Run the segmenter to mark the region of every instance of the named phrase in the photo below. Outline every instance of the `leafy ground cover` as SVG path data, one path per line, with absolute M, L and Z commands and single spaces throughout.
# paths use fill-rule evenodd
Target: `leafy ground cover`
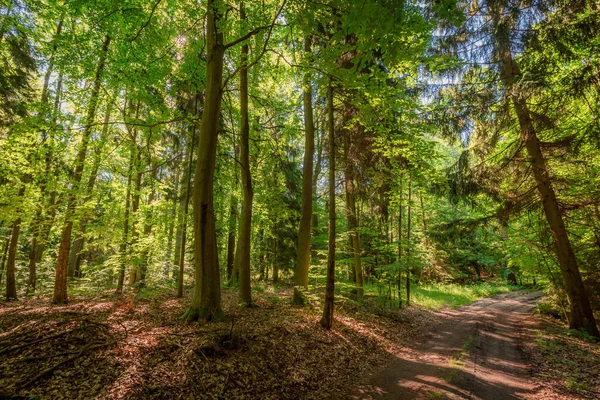
M 542 387 L 540 394 L 545 399 L 600 399 L 600 345 L 584 332 L 566 329 L 565 325 L 549 317 L 544 317 L 541 326 L 531 333 L 531 339 L 526 345 L 526 349 L 531 358 L 532 368 L 537 379 Z
M 95 298 L 74 298 L 67 306 L 50 306 L 47 297 L 0 304 L 0 386 L 3 396 L 17 395 L 26 398 L 112 399 L 135 398 L 257 398 L 268 399 L 337 397 L 403 349 L 434 321 L 434 315 L 418 307 L 384 316 L 373 315 L 352 304 L 338 304 L 334 329 L 329 332 L 319 328 L 320 307 L 295 307 L 290 304 L 291 287 L 267 287 L 254 293 L 257 307 L 247 309 L 237 306 L 237 292 L 224 290 L 224 304 L 229 321 L 204 325 L 183 323 L 180 319 L 190 299 L 174 299 L 174 292 L 155 295 L 126 296 L 116 300 L 110 292 Z
M 244 309 L 238 305 L 236 289 L 224 289 L 224 308 L 229 320 L 205 325 L 183 322 L 180 318 L 189 302 L 189 298 L 175 299 L 173 291 L 145 289 L 116 298 L 112 292 L 75 296 L 69 305 L 51 306 L 47 295 L 9 303 L 0 303 L 0 398 L 53 399 L 57 398 L 80 399 L 99 398 L 108 399 L 167 398 L 306 399 L 341 398 L 399 356 L 418 356 L 415 345 L 453 312 L 447 308 L 490 294 L 506 291 L 509 287 L 479 284 L 462 288 L 452 285 L 413 287 L 414 306 L 409 308 L 382 307 L 378 296 L 366 296 L 364 307 L 338 296 L 334 329 L 328 332 L 319 327 L 320 309 L 319 296 L 313 295 L 309 306 L 301 307 L 290 305 L 291 286 L 255 286 L 256 307 Z M 531 355 L 533 369 L 545 399 L 595 398 L 599 396 L 600 349 L 578 332 L 567 331 L 557 322 L 547 321 L 543 327 L 529 333 L 531 337 L 525 350 Z

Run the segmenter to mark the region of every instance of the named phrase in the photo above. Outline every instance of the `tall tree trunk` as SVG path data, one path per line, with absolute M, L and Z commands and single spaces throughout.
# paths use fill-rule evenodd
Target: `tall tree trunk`
M 230 283 L 234 281 L 233 274 L 234 263 L 235 247 L 235 236 L 237 216 L 237 201 L 236 196 L 232 193 L 230 200 L 230 207 L 228 229 L 227 259 L 226 264 L 226 272 L 227 278 Z
M 42 218 L 39 229 L 39 235 L 37 235 L 35 254 L 35 264 L 41 263 L 45 249 L 46 242 L 48 238 L 56 216 L 56 212 L 60 202 L 56 187 L 54 187 L 50 193 L 46 208 L 46 215 Z M 53 110 L 52 126 L 56 125 L 60 108 L 60 99 L 62 88 L 63 73 L 61 71 L 58 76 Z M 52 152 L 48 151 L 46 154 L 46 158 L 45 162 L 47 171 L 53 171 L 53 176 L 58 178 L 60 171 L 60 163 L 54 163 Z M 35 272 L 36 265 L 30 265 L 30 271 L 32 268 Z
M 249 156 L 249 130 L 248 93 L 248 68 L 247 66 L 249 49 L 247 44 L 243 44 L 241 48 L 241 54 L 240 61 L 241 65 L 240 72 L 240 157 L 243 198 L 240 222 L 240 228 L 235 259 L 239 273 L 240 281 L 240 289 L 239 293 L 240 299 L 247 306 L 252 306 L 251 285 L 251 267 L 250 263 L 251 247 L 251 230 L 252 212 L 253 192 Z M 242 21 L 246 20 L 246 16 L 243 3 L 240 3 L 240 15 Z
M 142 252 L 139 273 L 139 281 L 141 285 L 145 285 L 146 278 L 150 260 L 150 251 L 148 247 L 147 240 L 152 233 L 153 219 L 153 205 L 156 194 L 155 182 L 157 177 L 158 163 L 154 160 L 149 162 L 151 170 L 149 178 L 150 182 L 150 192 L 148 196 L 144 220 L 144 228 L 143 232 L 145 241 L 144 248 Z
M 276 237 L 272 237 L 273 248 L 274 250 L 272 259 L 273 281 L 274 285 L 275 284 L 279 283 L 279 266 L 277 257 L 278 251 L 278 246 L 279 242 Z
M 348 223 L 348 233 L 351 253 L 353 260 L 355 281 L 356 285 L 357 301 L 362 302 L 364 293 L 363 284 L 363 277 L 361 261 L 360 246 L 360 239 L 358 231 L 359 227 L 358 223 L 356 205 L 356 196 L 354 184 L 354 166 L 350 155 L 351 153 L 350 148 L 352 144 L 351 133 L 347 132 L 346 145 L 344 150 L 346 159 L 345 174 L 346 211 Z
M 411 250 L 411 222 L 412 182 L 412 175 L 409 170 L 408 194 L 407 219 L 407 236 L 406 259 L 407 270 L 406 273 L 406 303 L 408 307 L 410 304 L 411 275 L 411 258 L 410 254 Z
M 336 248 L 335 244 L 336 236 L 336 220 L 335 197 L 335 145 L 334 122 L 333 97 L 333 88 L 330 80 L 328 87 L 327 99 L 328 101 L 328 125 L 329 147 L 329 172 L 328 176 L 329 184 L 329 222 L 328 245 L 327 268 L 327 278 L 325 300 L 323 314 L 321 321 L 321 326 L 326 329 L 331 329 L 333 324 L 334 308 L 335 276 L 335 270 Z
M 311 225 L 313 196 L 312 191 L 313 160 L 314 148 L 314 129 L 312 95 L 312 85 L 310 81 L 310 74 L 307 73 L 305 78 L 303 99 L 305 126 L 305 145 L 303 163 L 302 196 L 302 206 L 299 230 L 298 249 L 298 258 L 294 278 L 294 283 L 295 287 L 294 293 L 293 302 L 297 304 L 302 304 L 305 300 L 298 289 L 299 287 L 308 288 L 308 277 L 310 262 Z M 305 52 L 310 54 L 312 38 L 310 36 L 305 39 Z
M 520 71 L 512 56 L 510 45 L 510 24 L 504 14 L 504 6 L 490 8 L 495 44 L 500 63 L 501 77 L 517 114 L 520 130 L 520 136 L 524 143 L 530 158 L 534 178 L 541 198 L 544 211 L 554 243 L 557 256 L 566 291 L 569 298 L 571 315 L 569 319 L 570 328 L 575 329 L 583 328 L 594 337 L 600 338 L 600 334 L 580 272 L 574 252 L 567 232 L 549 173 L 548 168 L 526 100 L 522 93 L 517 93 L 514 85 L 516 76 L 520 75 Z
M 238 216 L 238 199 L 236 193 L 239 184 L 238 173 L 238 169 L 240 146 L 236 144 L 234 139 L 234 172 L 235 178 L 230 201 L 230 211 L 229 220 L 227 258 L 226 272 L 228 277 L 228 285 L 231 286 L 239 280 L 239 271 L 235 262 L 235 252 L 236 242 L 235 237 L 237 228 Z
M 167 231 L 167 250 L 166 259 L 164 267 L 164 275 L 165 279 L 169 279 L 172 267 L 171 264 L 171 259 L 173 252 L 173 237 L 175 229 L 175 225 L 177 213 L 177 195 L 179 191 L 179 176 L 180 170 L 179 165 L 176 164 L 175 169 L 176 171 L 174 177 L 173 200 L 169 214 L 169 219 Z
M 133 172 L 135 168 L 135 162 L 136 158 L 137 146 L 132 146 L 130 156 L 127 178 L 127 185 L 125 203 L 124 216 L 123 235 L 119 251 L 120 257 L 120 263 L 117 287 L 117 291 L 119 294 L 123 290 L 126 266 L 127 254 L 127 248 L 129 240 L 129 225 L 130 213 L 131 191 Z M 133 141 L 135 144 L 136 140 L 135 135 L 136 131 L 134 131 L 134 137 Z
M 65 303 L 68 301 L 67 288 L 67 266 L 71 236 L 73 224 L 72 218 L 74 211 L 79 187 L 83 172 L 87 149 L 91 134 L 97 108 L 98 101 L 101 82 L 101 75 L 104 68 L 110 42 L 110 37 L 106 34 L 95 75 L 93 87 L 85 121 L 85 126 L 81 143 L 76 158 L 73 175 L 71 181 L 73 186 L 69 191 L 65 216 L 65 221 L 63 225 L 56 267 L 53 303 Z
M 189 170 L 189 164 L 182 164 L 184 169 L 180 183 L 180 192 L 178 193 L 179 207 L 179 211 L 177 214 L 177 225 L 173 266 L 173 280 L 177 283 L 179 272 L 181 243 L 182 235 L 183 215 L 183 211 L 185 200 L 188 195 L 188 181 L 192 178 L 185 173 Z M 182 157 L 187 157 L 189 153 L 189 142 L 186 148 L 182 153 Z M 188 126 L 188 130 L 193 128 Z M 183 159 L 187 160 L 189 159 L 185 158 Z
M 30 288 L 35 292 L 36 280 L 36 268 L 37 258 L 36 251 L 38 248 L 38 239 L 43 221 L 43 205 L 49 178 L 50 168 L 42 174 L 40 186 L 40 200 L 37 206 L 36 215 L 33 222 L 32 231 L 32 240 L 30 245 L 29 262 L 29 271 L 27 289 L 26 293 L 28 294 Z M 62 17 L 57 26 L 49 64 L 44 77 L 44 82 L 41 97 L 41 103 L 43 107 L 42 114 L 50 120 L 51 113 L 48 106 L 49 94 L 49 82 L 54 69 L 54 54 L 57 48 L 57 40 L 62 30 L 63 21 Z M 46 159 L 50 158 L 50 147 L 46 151 Z M 44 131 L 42 142 L 44 146 L 47 138 Z M 57 90 L 57 97 L 60 95 Z
M 6 260 L 8 253 L 9 246 L 11 237 L 12 237 L 12 226 L 9 230 L 4 243 L 2 257 L 0 264 L 0 287 L 1 287 L 3 275 L 4 273 Z
M 131 259 L 132 259 L 131 267 L 129 271 L 128 284 L 133 286 L 137 281 L 138 270 L 140 266 L 138 257 L 137 257 L 139 237 L 139 230 L 137 225 L 139 218 L 138 214 L 141 192 L 141 184 L 143 171 L 142 160 L 142 149 L 139 148 L 137 142 L 132 143 L 137 149 L 135 165 L 135 174 L 134 188 L 132 196 L 132 208 L 131 212 L 132 218 L 132 236 L 130 248 L 130 252 L 132 255 Z
M 403 242 L 402 244 L 403 237 L 402 233 L 403 205 L 403 176 L 400 177 L 399 198 L 399 203 L 398 226 L 398 246 L 397 253 L 398 251 L 397 260 L 398 265 L 397 286 L 399 303 L 399 307 L 403 306 L 402 305 L 402 299 L 401 295 L 402 287 L 402 271 L 401 267 L 403 252 Z
M 195 286 L 192 302 L 184 317 L 188 320 L 205 320 L 220 319 L 224 316 L 221 307 L 220 276 L 213 199 L 213 187 L 218 133 L 222 94 L 222 82 L 224 51 L 223 34 L 219 30 L 220 21 L 222 17 L 219 13 L 219 8 L 215 7 L 214 0 L 207 0 L 207 22 L 206 26 L 207 54 L 205 102 L 202 117 L 194 182 L 193 202 L 194 216 L 194 248 Z
M 94 150 L 93 166 L 89 176 L 86 188 L 86 195 L 82 203 L 84 206 L 92 197 L 92 193 L 94 189 L 101 161 L 101 151 L 107 137 L 108 131 L 108 126 L 110 119 L 110 115 L 112 111 L 112 102 L 109 101 L 105 112 L 104 123 L 99 141 Z M 69 257 L 69 262 L 67 274 L 69 278 L 81 276 L 80 269 L 85 230 L 89 220 L 89 213 L 86 212 L 79 220 L 79 227 L 76 238 L 73 242 Z
M 6 270 L 6 300 L 13 300 L 17 299 L 16 283 L 15 272 L 16 254 L 22 219 L 21 218 L 22 206 L 17 211 L 17 216 L 12 226 L 9 246 L 8 251 Z M 21 184 L 18 195 L 21 202 L 23 201 L 26 185 L 30 180 L 29 175 L 25 175 L 23 182 Z
M 184 275 L 185 253 L 187 238 L 187 225 L 189 205 L 189 201 L 191 193 L 193 154 L 195 138 L 195 125 L 190 127 L 190 136 L 188 140 L 187 170 L 183 175 L 187 177 L 185 180 L 185 193 L 183 201 L 182 213 L 181 236 L 180 248 L 179 251 L 180 255 L 178 267 L 178 273 L 177 277 L 178 287 L 177 297 L 183 297 L 183 283 Z
M 315 134 L 317 137 L 316 143 L 316 148 L 317 154 L 316 161 L 314 166 L 314 170 L 312 182 L 313 206 L 313 210 L 311 223 L 312 227 L 312 234 L 315 238 L 319 233 L 319 223 L 317 205 L 317 185 L 319 177 L 322 167 L 322 158 L 323 148 L 322 141 L 323 143 L 322 137 L 319 133 L 318 122 L 318 117 L 317 119 L 315 129 Z M 317 250 L 316 246 L 311 246 L 311 258 L 316 260 L 317 256 Z

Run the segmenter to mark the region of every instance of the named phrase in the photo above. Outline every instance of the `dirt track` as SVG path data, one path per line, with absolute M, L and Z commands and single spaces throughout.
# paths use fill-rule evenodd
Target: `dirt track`
M 524 327 L 537 324 L 531 312 L 541 293 L 513 292 L 481 300 L 457 310 L 446 312 L 442 322 L 419 343 L 404 354 L 396 354 L 397 359 L 387 368 L 375 374 L 367 385 L 358 388 L 351 398 L 358 399 L 468 399 L 480 400 L 521 399 L 535 398 L 535 387 L 528 364 L 521 349 Z

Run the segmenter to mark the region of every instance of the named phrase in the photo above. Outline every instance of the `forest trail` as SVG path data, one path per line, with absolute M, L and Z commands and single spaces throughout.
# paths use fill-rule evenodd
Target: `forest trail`
M 521 348 L 525 327 L 536 325 L 536 319 L 532 317 L 531 312 L 542 292 L 527 293 L 519 291 L 486 298 L 459 309 L 445 312 L 447 317 L 407 353 L 396 355 L 397 359 L 388 367 L 372 376 L 368 385 L 359 388 L 351 397 L 357 399 L 466 399 L 480 400 L 533 398 L 536 388 L 533 382 L 530 369 Z

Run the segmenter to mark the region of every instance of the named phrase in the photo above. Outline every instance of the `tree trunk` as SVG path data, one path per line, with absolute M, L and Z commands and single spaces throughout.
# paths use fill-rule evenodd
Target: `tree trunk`
M 145 210 L 144 224 L 144 228 L 143 232 L 145 241 L 144 248 L 142 252 L 139 273 L 139 280 L 140 284 L 145 286 L 145 282 L 150 260 L 150 251 L 147 239 L 151 236 L 153 224 L 153 205 L 156 193 L 155 183 L 158 167 L 158 163 L 154 160 L 149 162 L 151 170 L 149 178 L 151 187 L 147 202 L 147 206 Z
M 321 326 L 326 329 L 330 330 L 333 324 L 334 308 L 335 274 L 335 255 L 336 248 L 335 244 L 336 236 L 336 222 L 335 199 L 335 146 L 334 123 L 333 96 L 333 88 L 331 82 L 329 82 L 327 95 L 328 105 L 328 124 L 329 146 L 329 172 L 328 176 L 329 184 L 329 222 L 328 245 L 327 270 L 327 278 L 325 300 L 323 314 L 321 321 Z
M 407 224 L 407 234 L 406 263 L 407 267 L 406 276 L 406 303 L 408 307 L 410 304 L 411 266 L 412 262 L 410 257 L 411 247 L 411 218 L 412 184 L 412 175 L 409 171 L 408 193 Z
M 191 191 L 193 156 L 195 137 L 195 125 L 190 127 L 190 136 L 188 139 L 188 160 L 187 169 L 183 176 L 187 177 L 185 180 L 185 193 L 183 201 L 181 231 L 181 237 L 179 253 L 180 255 L 179 259 L 177 279 L 178 287 L 177 297 L 179 298 L 183 297 L 183 286 L 185 257 L 185 251 L 187 239 L 187 222 L 188 218 L 189 202 Z
M 402 287 L 402 271 L 401 267 L 403 251 L 402 238 L 403 240 L 402 229 L 403 205 L 403 176 L 400 177 L 399 198 L 399 203 L 398 226 L 398 254 L 397 259 L 398 267 L 397 286 L 399 303 L 399 307 L 403 306 L 402 305 L 402 299 L 401 295 Z
M 119 251 L 120 257 L 121 257 L 120 264 L 117 287 L 117 292 L 122 292 L 124 283 L 127 255 L 127 249 L 129 238 L 129 223 L 130 213 L 131 191 L 132 179 L 136 155 L 136 148 L 132 146 L 128 171 L 127 186 L 125 204 L 124 217 L 123 236 Z
M 235 252 L 236 242 L 235 238 L 238 221 L 238 199 L 236 193 L 239 184 L 238 171 L 238 167 L 240 155 L 240 146 L 236 144 L 234 138 L 234 172 L 235 178 L 230 201 L 230 211 L 228 237 L 228 255 L 226 269 L 228 277 L 228 286 L 231 286 L 239 281 L 239 275 L 238 264 L 235 263 Z
M 0 266 L 0 286 L 1 288 L 3 274 L 5 269 L 6 258 L 7 258 L 10 241 L 12 234 L 11 228 L 10 227 L 3 247 L 3 252 L 1 261 Z
M 594 337 L 600 338 L 600 334 L 580 272 L 574 252 L 566 229 L 547 166 L 525 97 L 522 93 L 516 93 L 514 85 L 516 76 L 520 74 L 519 69 L 512 56 L 510 45 L 510 27 L 503 17 L 504 7 L 491 7 L 493 31 L 497 53 L 499 57 L 501 77 L 517 114 L 520 130 L 520 136 L 524 143 L 530 158 L 534 178 L 541 198 L 544 211 L 554 243 L 557 256 L 566 291 L 569 298 L 571 316 L 569 323 L 571 329 L 583 328 Z
M 22 206 L 17 211 L 17 217 L 13 223 L 11 230 L 10 243 L 9 242 L 6 270 L 6 300 L 13 300 L 17 299 L 16 283 L 15 272 L 16 254 L 22 219 L 20 215 Z M 26 185 L 29 181 L 29 175 L 25 175 L 18 194 L 20 200 L 22 203 L 25 193 Z
M 316 143 L 316 148 L 317 154 L 316 161 L 314 166 L 314 170 L 312 182 L 313 206 L 313 210 L 311 223 L 312 227 L 312 236 L 314 237 L 318 236 L 319 232 L 319 224 L 317 204 L 317 185 L 319 177 L 322 167 L 322 151 L 323 153 L 322 137 L 319 133 L 318 122 L 317 118 L 315 129 L 315 135 L 317 136 Z M 311 246 L 311 258 L 316 259 L 318 255 L 316 246 Z
M 312 207 L 313 198 L 312 191 L 313 157 L 314 151 L 314 129 L 312 95 L 312 86 L 310 80 L 310 73 L 305 76 L 303 101 L 305 124 L 305 145 L 303 163 L 302 196 L 302 206 L 299 230 L 298 249 L 298 259 L 295 272 L 294 280 L 294 284 L 297 288 L 302 287 L 308 290 L 308 277 L 310 262 L 310 253 L 311 231 Z M 293 302 L 297 304 L 302 304 L 304 299 L 300 292 L 296 289 L 294 292 Z M 305 39 L 305 52 L 310 54 L 312 38 L 310 36 Z
M 135 175 L 134 189 L 132 196 L 132 209 L 131 213 L 132 219 L 132 236 L 130 248 L 130 252 L 132 255 L 131 259 L 132 259 L 131 267 L 129 271 L 128 284 L 133 286 L 137 281 L 138 270 L 140 265 L 137 257 L 139 236 L 139 231 L 137 225 L 139 218 L 138 214 L 141 192 L 141 183 L 143 170 L 141 149 L 138 146 L 137 142 L 132 143 L 136 148 Z
M 42 173 L 42 180 L 40 184 L 40 200 L 38 204 L 32 228 L 32 240 L 30 245 L 29 262 L 29 271 L 27 289 L 26 293 L 28 294 L 30 288 L 35 292 L 36 280 L 36 268 L 37 258 L 36 251 L 38 248 L 38 239 L 43 221 L 43 204 L 49 176 L 50 168 Z M 48 109 L 49 87 L 50 79 L 54 69 L 54 53 L 57 48 L 57 40 L 62 30 L 63 21 L 62 17 L 57 26 L 56 32 L 54 36 L 54 43 L 52 47 L 52 52 L 47 70 L 44 76 L 44 82 L 41 97 L 41 103 L 43 107 L 42 114 L 50 120 L 50 110 Z M 47 138 L 45 132 L 42 135 L 42 144 L 45 144 Z M 46 149 L 46 159 L 50 158 L 50 149 Z M 59 88 L 57 91 L 57 98 L 59 95 Z
M 67 288 L 67 266 L 71 236 L 73 224 L 72 217 L 74 212 L 77 196 L 78 188 L 82 177 L 88 144 L 91 135 L 93 122 L 95 117 L 98 101 L 101 82 L 101 75 L 104 68 L 110 42 L 110 37 L 106 35 L 97 68 L 92 91 L 85 121 L 85 126 L 82 138 L 76 159 L 73 175 L 71 181 L 73 186 L 69 191 L 65 216 L 65 221 L 63 225 L 56 267 L 53 303 L 65 303 L 68 301 Z
M 362 302 L 364 293 L 363 284 L 363 277 L 361 261 L 360 246 L 360 240 L 358 230 L 358 221 L 356 213 L 356 197 L 354 185 L 354 166 L 350 156 L 350 149 L 352 141 L 350 132 L 348 132 L 346 139 L 346 145 L 344 150 L 346 159 L 345 174 L 346 209 L 348 224 L 348 233 L 351 252 L 353 259 L 357 298 L 358 302 Z
M 105 114 L 104 123 L 99 141 L 95 148 L 92 169 L 89 176 L 86 188 L 86 196 L 82 203 L 83 205 L 90 201 L 96 182 L 101 160 L 101 151 L 107 137 L 110 118 L 110 115 L 112 111 L 112 102 L 109 101 Z M 70 252 L 68 270 L 67 275 L 69 278 L 81 276 L 80 270 L 80 266 L 84 241 L 84 237 L 86 226 L 89 220 L 89 214 L 86 209 L 86 213 L 80 218 L 78 233 L 74 241 Z
M 36 265 L 42 261 L 46 243 L 56 216 L 56 212 L 59 204 L 56 186 L 50 193 L 47 206 L 46 207 L 46 214 L 40 221 L 39 233 L 36 237 L 35 260 L 35 265 L 30 264 L 30 269 L 35 271 Z M 56 123 L 60 109 L 60 96 L 62 88 L 63 73 L 61 71 L 58 76 L 53 111 L 52 126 L 56 125 Z M 52 171 L 54 177 L 58 177 L 60 170 L 60 164 L 56 162 L 53 169 L 53 155 L 49 150 L 45 156 L 46 171 Z
M 273 273 L 273 283 L 275 284 L 279 283 L 279 267 L 277 258 L 278 250 L 278 246 L 279 240 L 278 242 L 277 238 L 273 237 L 272 239 L 273 241 L 273 245 L 274 251 L 272 259 L 273 261 L 272 267 Z
M 215 7 L 214 0 L 207 0 L 207 54 L 205 102 L 202 117 L 198 147 L 198 155 L 194 180 L 193 204 L 194 214 L 194 248 L 195 286 L 192 302 L 184 317 L 188 320 L 210 320 L 223 318 L 223 312 L 221 308 L 220 275 L 216 237 L 213 198 L 213 186 L 218 133 L 222 94 L 222 82 L 224 51 L 223 34 L 218 30 L 221 18 L 219 9 Z
M 246 306 L 252 306 L 251 287 L 251 267 L 250 263 L 251 247 L 251 230 L 252 212 L 253 192 L 249 156 L 249 123 L 248 100 L 248 45 L 244 44 L 241 48 L 241 54 L 240 61 L 241 65 L 240 72 L 240 157 L 243 198 L 240 222 L 240 228 L 235 259 L 239 273 L 240 283 L 240 289 L 239 293 L 240 299 Z M 243 4 L 240 5 L 240 15 L 242 20 L 247 20 Z
M 179 173 L 180 169 L 178 164 L 176 164 L 175 169 L 173 195 L 173 200 L 169 214 L 169 219 L 167 231 L 167 250 L 166 259 L 164 267 L 164 277 L 168 280 L 172 269 L 171 262 L 171 257 L 173 253 L 173 238 L 175 227 L 176 218 L 177 212 L 177 195 L 179 191 Z
M 235 229 L 237 218 L 237 201 L 236 196 L 232 193 L 230 201 L 230 208 L 228 230 L 227 258 L 226 265 L 226 272 L 227 278 L 230 283 L 234 281 L 233 274 L 234 261 L 235 249 Z

